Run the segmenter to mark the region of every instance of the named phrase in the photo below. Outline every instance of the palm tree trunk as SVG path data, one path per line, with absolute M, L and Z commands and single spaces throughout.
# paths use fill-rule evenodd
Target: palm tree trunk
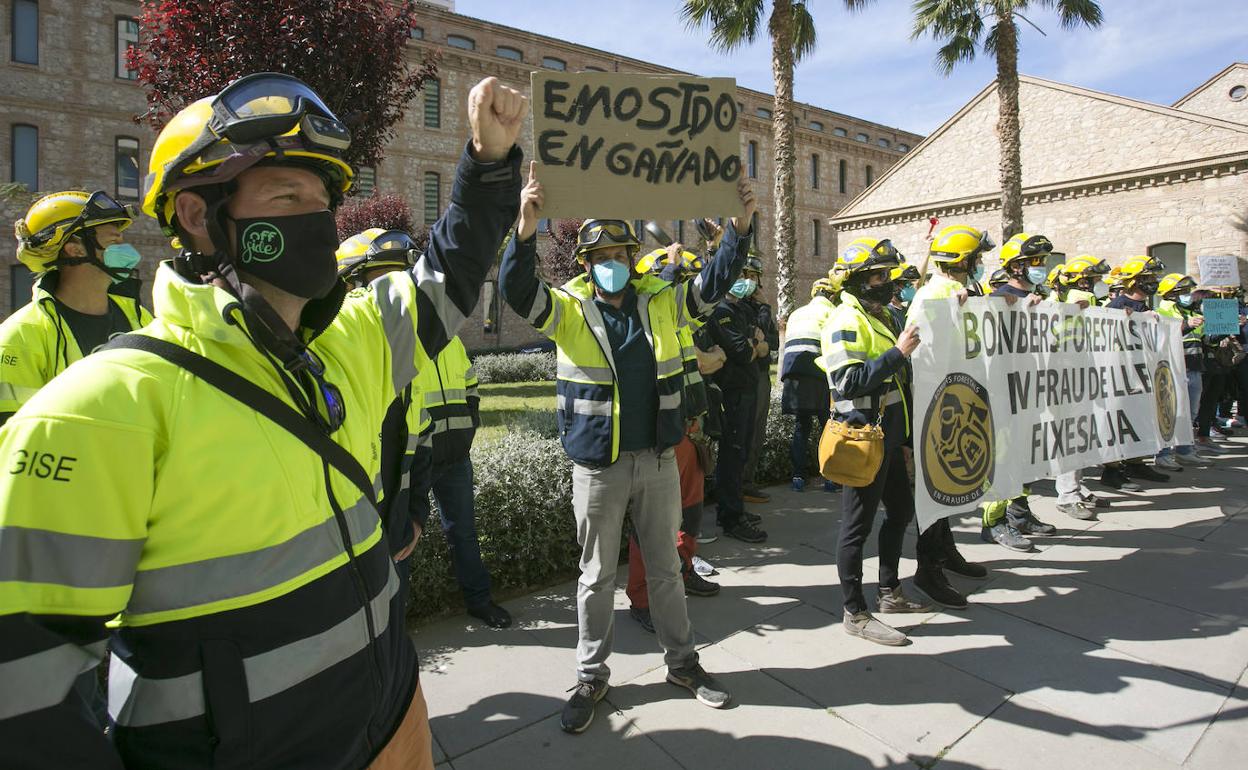
M 783 323 L 794 308 L 795 204 L 795 147 L 793 107 L 794 27 L 791 0 L 774 0 L 769 25 L 772 42 L 772 61 L 775 90 L 773 118 L 775 234 L 775 265 L 777 292 L 777 319 Z
M 996 51 L 999 111 L 997 130 L 1000 147 L 1000 178 L 1002 189 L 1002 242 L 1023 230 L 1021 148 L 1019 109 L 1018 50 L 1017 26 L 1007 10 L 999 19 Z

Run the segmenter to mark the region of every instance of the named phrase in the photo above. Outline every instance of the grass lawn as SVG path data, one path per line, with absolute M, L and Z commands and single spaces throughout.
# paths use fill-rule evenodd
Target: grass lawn
M 538 381 L 533 382 L 485 384 L 478 387 L 481 397 L 480 412 L 482 424 L 477 433 L 476 442 L 483 444 L 495 441 L 506 433 L 511 425 L 530 425 L 537 420 L 549 420 L 553 426 L 555 403 L 555 381 Z

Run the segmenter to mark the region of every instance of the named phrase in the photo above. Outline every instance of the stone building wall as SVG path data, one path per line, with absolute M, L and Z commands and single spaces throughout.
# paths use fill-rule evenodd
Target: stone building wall
M 39 190 L 45 192 L 76 188 L 103 189 L 115 194 L 114 149 L 118 136 L 139 139 L 141 174 L 145 174 L 155 133 L 133 119 L 147 108 L 139 85 L 117 76 L 115 18 L 136 16 L 140 8 L 134 0 L 40 0 L 39 65 L 10 62 L 12 13 L 9 1 L 0 0 L 0 78 L 0 183 L 12 179 L 12 124 L 30 124 L 39 128 Z M 549 56 L 564 62 L 568 71 L 596 68 L 607 71 L 667 73 L 670 69 L 423 5 L 409 52 L 415 62 L 433 47 L 443 55 L 439 66 L 441 117 L 439 128 L 425 126 L 423 94 L 414 101 L 376 172 L 376 190 L 401 194 L 410 202 L 417 225 L 425 221 L 424 194 L 426 172 L 439 174 L 439 212 L 449 200 L 455 165 L 468 135 L 466 97 L 473 84 L 490 74 L 527 93 L 530 73 Z M 835 234 L 825 220 L 866 187 L 866 167 L 870 164 L 877 178 L 922 137 L 810 105 L 798 104 L 797 192 L 798 272 L 802 286 L 827 269 L 836 250 Z M 743 158 L 752 140 L 758 144 L 758 173 L 755 182 L 760 204 L 760 246 L 765 256 L 774 251 L 771 122 L 757 111 L 772 108 L 771 95 L 740 88 Z M 497 333 L 484 334 L 481 304 L 461 332 L 468 347 L 516 346 L 538 338 L 525 322 L 504 307 Z M 25 270 L 17 262 L 6 224 L 0 239 L 0 317 L 28 298 Z M 158 261 L 173 254 L 153 222 L 144 217 L 130 229 L 130 238 L 144 255 L 143 273 L 150 278 Z M 29 200 L 0 201 L 0 220 L 7 224 L 23 214 Z M 464 50 L 447 44 L 448 34 L 472 39 L 476 50 Z M 810 177 L 810 155 L 819 154 L 820 185 L 814 190 Z M 847 167 L 845 193 L 839 192 L 838 163 L 844 159 Z M 497 54 L 501 45 L 521 52 L 521 62 Z M 814 255 L 814 222 L 820 222 L 820 255 Z M 522 147 L 531 145 L 531 119 L 521 137 Z M 765 290 L 774 300 L 774 281 L 765 283 Z
M 1179 100 L 1173 106 L 1177 109 L 1229 121 L 1248 124 L 1248 63 L 1240 62 L 1231 66 L 1205 84 Z

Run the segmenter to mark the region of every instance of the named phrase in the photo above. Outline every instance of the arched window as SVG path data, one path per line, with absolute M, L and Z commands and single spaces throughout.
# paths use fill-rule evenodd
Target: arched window
M 496 46 L 496 55 L 502 58 L 518 61 L 523 61 L 523 52 L 517 49 L 507 46 Z
M 1165 265 L 1167 273 L 1187 274 L 1186 244 L 1179 242 L 1163 242 L 1148 247 L 1147 251 L 1148 255 L 1157 259 Z
M 460 35 L 451 34 L 447 36 L 447 45 L 453 47 L 471 51 L 475 50 L 475 41 L 471 38 Z

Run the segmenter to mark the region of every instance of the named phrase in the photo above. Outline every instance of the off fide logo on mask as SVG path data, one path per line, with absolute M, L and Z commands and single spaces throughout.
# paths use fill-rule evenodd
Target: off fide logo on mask
M 979 499 L 991 485 L 995 469 L 994 429 L 989 393 L 983 386 L 967 374 L 955 372 L 946 376 L 935 392 L 924 419 L 920 449 L 926 487 L 931 499 L 945 506 L 962 506 Z
M 283 255 L 285 248 L 284 238 L 279 228 L 267 221 L 258 221 L 252 223 L 245 228 L 240 240 L 240 259 L 244 264 L 255 263 L 267 263 L 278 259 Z

